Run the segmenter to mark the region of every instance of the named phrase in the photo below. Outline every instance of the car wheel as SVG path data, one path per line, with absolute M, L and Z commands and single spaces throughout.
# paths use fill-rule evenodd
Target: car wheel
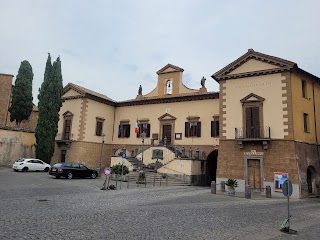
M 61 176 L 54 176 L 58 179 L 60 179 Z
M 42 171 L 47 172 L 49 171 L 49 168 L 47 167 Z
M 72 179 L 73 178 L 73 174 L 72 173 L 68 173 L 67 179 L 68 177 L 68 179 Z
M 94 172 L 92 173 L 90 178 L 95 179 L 97 176 L 98 175 Z
M 28 171 L 28 167 L 24 167 L 22 170 L 22 172 L 27 172 Z
M 18 170 L 16 169 L 13 170 L 16 172 L 18 172 Z

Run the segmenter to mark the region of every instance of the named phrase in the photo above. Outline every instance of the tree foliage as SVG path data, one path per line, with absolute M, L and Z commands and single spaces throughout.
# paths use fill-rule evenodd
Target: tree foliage
M 32 94 L 32 90 L 33 74 L 31 64 L 27 61 L 22 61 L 20 67 L 13 88 L 11 105 L 9 109 L 10 115 L 10 122 L 15 121 L 18 127 L 23 120 L 28 120 L 33 108 L 32 100 L 33 100 Z
M 114 165 L 111 167 L 112 171 L 112 173 L 114 173 L 120 175 L 122 172 L 122 164 L 118 163 L 119 164 Z M 129 170 L 127 166 L 123 165 L 123 175 L 125 175 L 129 173 Z
M 55 137 L 58 130 L 59 112 L 62 105 L 63 83 L 61 71 L 61 62 L 59 56 L 52 66 L 50 53 L 47 60 L 46 67 L 44 75 L 44 80 L 39 90 L 38 99 L 39 101 L 38 106 L 39 114 L 38 121 L 35 134 L 36 136 L 36 154 L 37 158 L 41 159 L 46 162 L 50 163 L 54 152 L 55 142 Z

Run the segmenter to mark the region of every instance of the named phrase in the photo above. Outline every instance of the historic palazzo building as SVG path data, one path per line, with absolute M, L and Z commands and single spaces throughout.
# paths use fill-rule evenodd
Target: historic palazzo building
M 237 179 L 240 183 L 239 191 L 244 191 L 246 184 L 258 191 L 270 185 L 274 194 L 280 194 L 283 181 L 289 178 L 293 184 L 294 197 L 306 197 L 310 193 L 319 193 L 320 171 L 318 140 L 320 136 L 320 83 L 319 78 L 299 68 L 296 63 L 250 50 L 246 53 L 222 69 L 213 74 L 212 78 L 220 84 L 220 92 L 207 92 L 204 77 L 199 84 L 199 89 L 191 89 L 183 84 L 183 68 L 168 64 L 157 72 L 158 78 L 155 90 L 143 95 L 141 86 L 136 98 L 118 103 L 104 95 L 71 83 L 67 84 L 64 89 L 64 102 L 60 112 L 60 117 L 56 148 L 52 163 L 60 161 L 81 161 L 92 167 L 104 167 L 121 161 L 121 154 L 126 153 L 127 159 L 126 163 L 131 171 L 136 168 L 136 162 L 145 167 L 156 167 L 159 172 L 182 178 L 194 184 L 207 185 L 214 180 L 218 183 L 229 178 Z

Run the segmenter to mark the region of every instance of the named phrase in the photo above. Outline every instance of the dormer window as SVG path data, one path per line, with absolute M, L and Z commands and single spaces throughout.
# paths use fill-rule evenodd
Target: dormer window
M 166 94 L 172 94 L 172 81 L 170 80 L 169 79 L 166 83 Z

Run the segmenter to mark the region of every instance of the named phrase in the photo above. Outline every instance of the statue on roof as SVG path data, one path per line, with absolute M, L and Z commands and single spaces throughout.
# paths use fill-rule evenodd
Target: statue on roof
M 142 95 L 142 86 L 141 85 L 139 86 L 138 95 Z
M 201 86 L 204 87 L 205 87 L 205 84 L 206 78 L 202 77 L 201 82 Z

